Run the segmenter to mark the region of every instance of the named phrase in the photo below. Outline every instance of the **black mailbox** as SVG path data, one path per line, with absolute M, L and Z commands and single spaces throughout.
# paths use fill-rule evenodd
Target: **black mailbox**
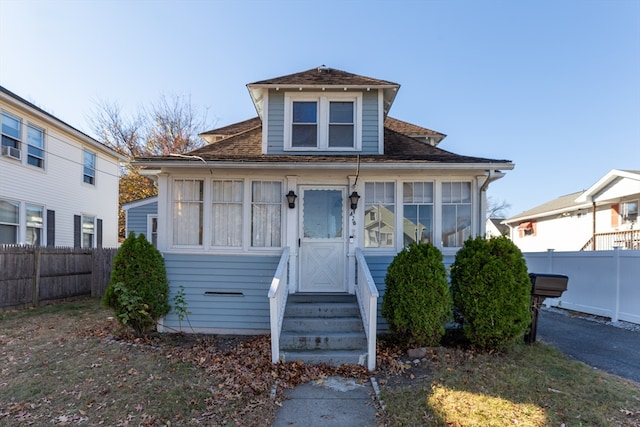
M 525 336 L 525 343 L 531 343 L 535 342 L 537 333 L 537 325 L 539 310 L 545 298 L 549 297 L 554 298 L 560 297 L 567 288 L 568 280 L 568 276 L 555 274 L 546 274 L 530 273 L 529 276 L 532 286 L 531 295 L 531 308 L 532 320 L 529 332 Z
M 529 276 L 532 286 L 532 295 L 554 298 L 560 297 L 567 288 L 568 278 L 567 276 L 554 274 L 544 274 L 530 273 Z

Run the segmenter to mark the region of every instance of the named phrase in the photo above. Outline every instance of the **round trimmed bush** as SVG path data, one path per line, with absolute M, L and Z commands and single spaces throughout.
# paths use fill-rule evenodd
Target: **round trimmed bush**
M 157 249 L 141 234 L 137 237 L 132 232 L 121 246 L 115 256 L 109 285 L 102 300 L 103 304 L 113 308 L 117 319 L 124 325 L 131 326 L 138 334 L 142 334 L 157 324 L 159 319 L 170 311 L 169 298 L 169 289 L 163 257 Z
M 429 243 L 412 244 L 398 253 L 388 268 L 385 279 L 386 289 L 382 300 L 381 314 L 387 320 L 391 333 L 401 342 L 412 345 L 425 346 L 437 346 L 445 332 L 444 324 L 451 318 L 451 297 L 442 255 L 439 249 Z
M 454 306 L 462 314 L 464 335 L 472 344 L 485 349 L 502 349 L 526 333 L 531 321 L 530 305 L 531 297 L 531 285 L 525 261 L 520 250 L 512 241 L 505 237 L 499 237 L 488 240 L 480 237 L 466 241 L 463 247 L 457 252 L 454 263 L 451 268 L 451 282 Z

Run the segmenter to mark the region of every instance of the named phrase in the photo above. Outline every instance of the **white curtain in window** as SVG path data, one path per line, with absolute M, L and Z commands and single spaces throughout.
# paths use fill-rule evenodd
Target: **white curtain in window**
M 251 243 L 253 247 L 281 247 L 281 213 L 283 197 L 281 187 L 281 182 L 268 181 L 252 182 L 252 230 Z
M 0 200 L 0 244 L 15 244 L 18 242 L 17 238 L 19 219 L 19 204 L 17 203 Z
M 177 245 L 202 245 L 203 204 L 203 180 L 174 180 L 173 226 L 173 242 Z
M 211 242 L 211 246 L 230 246 L 237 247 L 242 245 L 242 212 L 243 190 L 243 182 L 239 180 L 234 181 L 231 180 L 227 181 L 213 181 L 212 188 L 212 210 L 211 227 L 212 231 Z

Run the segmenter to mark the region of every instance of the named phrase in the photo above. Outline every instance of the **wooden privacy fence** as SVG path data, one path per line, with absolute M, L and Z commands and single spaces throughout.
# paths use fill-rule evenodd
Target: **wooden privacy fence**
M 117 250 L 100 248 L 93 249 L 36 247 L 30 246 L 0 246 L 0 310 L 6 308 L 22 308 L 26 306 L 37 306 L 44 302 L 52 301 L 81 296 L 99 297 L 103 295 L 109 282 L 113 260 Z

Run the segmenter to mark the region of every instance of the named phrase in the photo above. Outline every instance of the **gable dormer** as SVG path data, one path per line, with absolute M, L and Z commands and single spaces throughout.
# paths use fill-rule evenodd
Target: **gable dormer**
M 262 123 L 262 154 L 300 154 L 304 155 L 323 154 L 384 154 L 384 122 L 399 88 L 399 84 L 357 75 L 323 66 L 298 73 L 253 83 L 247 86 Z

